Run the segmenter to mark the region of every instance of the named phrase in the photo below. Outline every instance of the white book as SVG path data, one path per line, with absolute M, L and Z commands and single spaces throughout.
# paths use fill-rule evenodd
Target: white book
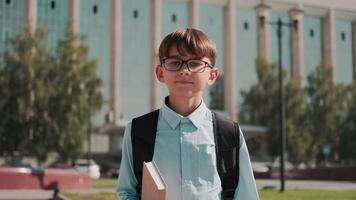
M 153 160 L 150 162 L 144 162 L 143 168 L 142 187 L 142 191 L 141 196 L 142 200 L 164 200 L 166 199 L 166 195 L 167 187 L 165 182 L 159 171 L 159 170 Z

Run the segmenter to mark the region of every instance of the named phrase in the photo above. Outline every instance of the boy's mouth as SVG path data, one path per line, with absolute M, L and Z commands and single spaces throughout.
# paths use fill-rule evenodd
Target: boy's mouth
M 190 81 L 186 81 L 180 80 L 179 81 L 175 81 L 175 83 L 182 84 L 192 84 L 194 83 Z

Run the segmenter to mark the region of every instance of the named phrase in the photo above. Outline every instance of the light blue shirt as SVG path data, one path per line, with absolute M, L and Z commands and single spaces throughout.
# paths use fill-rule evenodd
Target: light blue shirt
M 197 199 L 202 200 L 217 200 L 221 199 L 221 182 L 217 170 L 216 162 L 215 145 L 211 112 L 202 101 L 200 106 L 193 112 L 189 116 L 185 117 L 177 113 L 164 104 L 160 110 L 157 127 L 157 132 L 153 158 L 167 185 L 167 200 L 193 200 Z M 139 199 L 136 190 L 137 180 L 134 174 L 132 155 L 131 132 L 131 122 L 126 126 L 123 143 L 121 166 L 119 172 L 118 184 L 117 191 L 120 197 L 120 200 Z M 234 200 L 259 200 L 258 194 L 245 141 L 240 129 L 240 145 L 239 156 L 240 162 L 239 184 L 235 191 Z

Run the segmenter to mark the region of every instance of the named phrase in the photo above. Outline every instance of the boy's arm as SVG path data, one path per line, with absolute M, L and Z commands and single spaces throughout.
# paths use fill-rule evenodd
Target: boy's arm
M 235 191 L 234 200 L 241 199 L 255 200 L 259 200 L 259 198 L 253 173 L 250 160 L 248 151 L 246 143 L 244 139 L 242 131 L 240 129 L 240 139 L 239 160 L 239 181 L 238 186 Z
M 122 156 L 119 173 L 118 182 L 117 192 L 120 198 L 120 200 L 132 200 L 139 199 L 139 196 L 136 191 L 137 180 L 134 173 L 133 166 L 132 153 L 131 132 L 131 122 L 126 126 L 123 140 L 122 151 Z

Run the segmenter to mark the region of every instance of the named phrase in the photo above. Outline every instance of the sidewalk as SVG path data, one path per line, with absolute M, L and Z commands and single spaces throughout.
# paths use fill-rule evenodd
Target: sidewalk
M 44 200 L 53 199 L 54 195 L 54 191 L 52 190 L 37 190 L 25 189 L 23 190 L 0 190 L 0 200 Z
M 325 181 L 303 180 L 285 180 L 285 185 L 287 189 L 312 189 L 333 190 L 351 190 L 356 191 L 356 180 L 355 182 L 343 181 Z M 271 188 L 279 188 L 280 186 L 280 180 L 278 179 L 257 179 L 256 182 L 258 189 Z
M 338 181 L 323 181 L 301 180 L 286 180 L 285 184 L 287 189 L 311 189 L 332 190 L 336 190 L 343 191 L 347 190 L 356 191 L 356 182 Z M 0 200 L 17 200 L 22 199 L 20 200 L 41 199 L 51 199 L 53 196 L 53 190 L 0 190 Z M 106 188 L 97 188 L 81 189 L 61 190 L 60 193 L 66 192 L 70 193 L 83 194 L 88 194 L 99 193 L 104 192 L 115 193 L 115 188 L 108 187 L 110 188 L 104 187 Z M 256 179 L 258 189 L 273 188 L 279 189 L 280 181 L 276 179 Z

